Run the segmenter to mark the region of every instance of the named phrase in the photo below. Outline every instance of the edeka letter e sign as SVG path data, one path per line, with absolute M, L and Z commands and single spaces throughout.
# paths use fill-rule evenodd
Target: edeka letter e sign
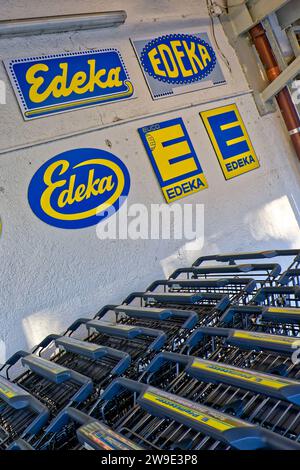
M 221 85 L 226 83 L 225 79 L 213 48 L 211 44 L 207 33 L 183 34 L 173 33 L 151 39 L 137 39 L 131 40 L 152 95 L 153 99 L 157 99 L 210 87 Z
M 128 195 L 130 187 L 130 177 L 127 168 L 119 158 L 107 151 L 91 148 L 80 148 L 67 151 L 57 155 L 43 164 L 33 176 L 28 189 L 28 198 L 30 206 L 35 215 L 47 224 L 66 229 L 76 229 L 94 225 L 117 212 Z
M 155 172 L 165 198 L 168 203 L 197 192 L 208 187 L 206 179 L 182 119 L 178 118 L 143 127 L 138 130 Z
M 200 114 L 213 146 L 221 167 L 226 180 L 230 179 L 257 168 L 260 166 L 259 162 L 242 119 L 236 105 L 231 105 L 225 106 L 201 112 Z
M 37 57 L 14 59 L 8 60 L 4 62 L 11 82 L 18 100 L 24 119 L 27 120 L 77 109 L 127 99 L 133 96 L 134 90 L 120 52 L 116 49 L 111 48 L 93 51 L 65 53 L 61 54 Z

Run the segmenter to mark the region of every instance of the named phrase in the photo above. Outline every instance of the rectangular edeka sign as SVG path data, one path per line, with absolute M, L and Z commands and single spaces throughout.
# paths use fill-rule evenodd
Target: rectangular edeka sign
M 149 39 L 139 39 L 131 40 L 153 98 L 157 99 L 197 90 L 221 85 L 226 83 L 215 52 L 212 46 L 207 33 L 183 34 L 174 33 Z
M 227 106 L 224 106 L 201 112 L 200 115 L 210 138 L 225 178 L 227 180 L 260 167 L 259 162 L 236 104 L 232 104 Z
M 138 130 L 155 172 L 165 198 L 168 203 L 197 192 L 208 187 L 206 179 L 182 119 L 180 117 L 163 122 L 143 127 Z
M 11 59 L 4 62 L 7 71 L 22 112 L 24 119 L 27 120 L 77 109 L 127 99 L 133 97 L 134 90 L 120 52 L 116 49 L 111 48 L 85 52 L 76 52 L 37 57 Z

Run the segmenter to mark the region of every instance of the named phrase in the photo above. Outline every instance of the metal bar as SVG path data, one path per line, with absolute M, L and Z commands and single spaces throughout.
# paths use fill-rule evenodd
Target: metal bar
M 110 27 L 115 27 L 125 23 L 127 16 L 126 12 L 123 10 L 118 11 L 113 11 L 85 14 L 65 15 L 41 18 L 35 18 L 23 20 L 9 21 L 0 21 L 0 37 L 20 36 L 29 35 L 54 33 L 78 30 L 96 29 Z
M 267 101 L 274 98 L 281 90 L 299 74 L 300 70 L 300 55 L 295 60 L 280 73 L 277 78 L 270 83 L 261 94 L 263 101 Z

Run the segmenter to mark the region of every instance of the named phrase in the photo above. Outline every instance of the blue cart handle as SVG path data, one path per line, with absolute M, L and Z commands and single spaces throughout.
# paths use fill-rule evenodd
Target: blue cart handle
M 260 303 L 268 299 L 270 296 L 275 295 L 293 295 L 297 298 L 300 298 L 300 286 L 278 286 L 276 287 L 264 287 L 259 290 L 252 300 L 253 303 Z
M 283 285 L 287 285 L 293 278 L 297 276 L 298 278 L 300 275 L 300 269 L 298 268 L 291 268 L 284 272 L 280 277 L 278 281 L 279 284 L 285 286 Z
M 98 332 L 104 334 L 127 339 L 133 339 L 139 336 L 145 335 L 155 338 L 153 342 L 149 345 L 147 349 L 155 351 L 160 349 L 165 343 L 167 339 L 166 335 L 163 331 L 155 329 L 140 327 L 140 326 L 121 324 L 110 324 L 106 322 L 102 322 L 98 320 L 92 320 L 87 323 L 87 328 L 93 328 Z
M 198 316 L 196 312 L 176 309 L 165 309 L 145 307 L 133 307 L 126 305 L 121 305 L 113 309 L 119 313 L 123 313 L 130 317 L 135 318 L 146 318 L 154 320 L 158 320 L 163 321 L 173 318 L 183 317 L 187 319 L 181 327 L 185 329 L 189 328 L 193 328 L 198 321 Z
M 240 260 L 263 259 L 276 257 L 283 256 L 296 256 L 300 254 L 300 250 L 294 249 L 288 250 L 270 250 L 254 252 L 232 253 L 231 254 L 213 255 L 209 257 L 200 257 L 193 263 L 193 266 L 198 266 L 204 261 L 206 261 L 206 258 L 209 260 L 213 260 L 223 262 L 228 262 L 230 263 L 234 261 Z
M 131 362 L 131 358 L 128 353 L 112 348 L 95 344 L 88 342 L 83 341 L 68 337 L 59 337 L 55 342 L 56 345 L 64 348 L 65 350 L 76 354 L 85 356 L 94 360 L 96 360 L 106 356 L 109 357 L 114 358 L 119 360 L 118 364 L 115 366 L 111 372 L 111 374 L 116 375 L 120 375 L 129 367 Z

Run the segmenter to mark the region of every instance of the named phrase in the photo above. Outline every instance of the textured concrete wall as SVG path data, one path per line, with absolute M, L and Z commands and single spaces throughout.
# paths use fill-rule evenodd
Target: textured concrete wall
M 7 104 L 0 106 L 0 213 L 3 223 L 3 231 L 0 241 L 1 265 L 0 362 L 17 349 L 30 347 L 50 332 L 60 332 L 78 316 L 91 316 L 105 303 L 118 303 L 131 291 L 144 289 L 153 279 L 164 276 L 177 267 L 193 261 L 200 253 L 189 252 L 181 241 L 147 241 L 143 240 L 99 241 L 94 227 L 78 230 L 63 230 L 46 225 L 33 214 L 27 202 L 27 187 L 34 173 L 48 159 L 65 150 L 87 146 L 110 150 L 125 162 L 130 172 L 132 184 L 128 202 L 159 203 L 163 203 L 163 197 L 137 131 L 137 127 L 179 116 L 183 118 L 209 183 L 209 188 L 181 202 L 205 204 L 205 239 L 203 253 L 300 246 L 299 224 L 300 178 L 296 160 L 279 114 L 275 113 L 261 118 L 258 114 L 251 94 L 234 52 L 228 44 L 221 28 L 217 27 L 216 33 L 233 70 L 232 74 L 222 65 L 228 85 L 156 101 L 152 100 L 128 38 L 168 32 L 200 31 L 209 27 L 204 1 L 192 0 L 188 2 L 132 0 L 127 2 L 110 1 L 110 9 L 127 8 L 128 18 L 125 26 L 115 30 L 76 32 L 36 37 L 0 39 L 1 59 L 113 46 L 120 47 L 136 89 L 136 99 L 40 119 L 24 123 L 4 69 L 0 62 L 0 79 L 5 80 L 7 87 Z M 261 163 L 261 168 L 230 181 L 225 181 L 211 145 L 199 117 L 199 111 L 231 102 L 237 103 Z M 48 2 L 33 0 L 25 2 L 11 0 L 2 2 L 3 17 L 9 18 L 105 10 L 106 1 L 56 1 Z

